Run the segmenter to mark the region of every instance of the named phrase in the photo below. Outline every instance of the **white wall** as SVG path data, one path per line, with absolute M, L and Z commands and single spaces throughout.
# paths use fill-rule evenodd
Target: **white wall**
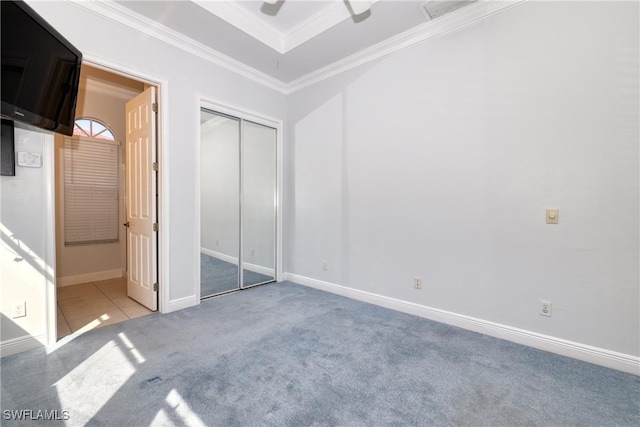
M 48 249 L 47 244 L 53 233 L 53 199 L 47 196 L 52 193 L 52 183 L 48 182 L 48 177 L 52 177 L 54 137 L 52 133 L 39 130 L 30 126 L 15 123 L 15 151 L 41 154 L 42 167 L 32 168 L 16 166 L 16 176 L 0 176 L 0 306 L 1 316 L 0 329 L 2 344 L 0 348 L 2 356 L 25 350 L 48 342 L 48 335 L 52 330 L 48 321 L 48 302 L 55 297 L 55 258 L 52 250 Z M 25 301 L 26 316 L 22 317 L 12 318 L 12 303 Z
M 429 307 L 492 324 L 574 342 L 636 357 L 640 354 L 639 269 L 639 213 L 638 2 L 529 2 L 295 93 L 288 98 L 288 117 L 285 265 L 290 277 L 329 288 L 333 284 L 417 306 Z M 559 225 L 545 225 L 545 208 L 559 207 Z M 540 299 L 553 302 L 553 317 L 538 315 Z M 423 290 L 413 289 L 413 277 L 423 279 Z M 329 261 L 329 270 L 322 271 L 322 260 Z
M 165 210 L 160 217 L 161 236 L 168 231 L 168 237 L 161 244 L 161 269 L 165 267 L 169 277 L 159 277 L 165 312 L 198 303 L 196 296 L 196 230 L 196 178 L 195 170 L 199 109 L 198 96 L 272 117 L 284 118 L 286 105 L 284 95 L 214 65 L 193 55 L 84 9 L 82 5 L 61 1 L 48 2 L 28 2 L 38 13 L 78 48 L 82 51 L 85 57 L 111 65 L 118 66 L 123 70 L 166 83 L 160 101 L 162 137 L 161 142 L 165 148 L 160 166 L 161 179 L 168 185 L 160 195 Z M 170 216 L 163 221 L 163 214 Z

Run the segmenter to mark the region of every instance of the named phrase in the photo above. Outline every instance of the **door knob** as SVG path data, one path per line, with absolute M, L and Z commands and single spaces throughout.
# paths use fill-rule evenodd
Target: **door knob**
M 128 221 L 122 225 L 126 226 L 124 227 L 129 227 L 130 225 L 130 224 Z

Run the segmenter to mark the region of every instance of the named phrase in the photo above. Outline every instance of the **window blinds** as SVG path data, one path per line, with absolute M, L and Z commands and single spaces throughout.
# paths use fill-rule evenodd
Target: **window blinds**
M 118 191 L 119 185 L 118 146 L 113 142 L 66 138 L 64 146 L 64 227 L 65 245 L 70 245 L 113 242 L 118 241 L 119 223 L 119 202 Z

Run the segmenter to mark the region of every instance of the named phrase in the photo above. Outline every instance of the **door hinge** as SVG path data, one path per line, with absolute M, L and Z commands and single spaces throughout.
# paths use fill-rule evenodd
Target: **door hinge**
M 158 223 L 154 223 L 153 226 L 153 230 L 154 232 L 158 231 Z
M 153 291 L 157 292 L 159 288 L 158 285 L 158 283 L 154 283 L 153 286 Z
M 156 103 L 152 103 L 152 111 L 154 112 L 158 112 L 158 104 Z
M 153 162 L 152 167 L 153 171 L 156 171 L 157 173 L 158 169 L 158 162 Z

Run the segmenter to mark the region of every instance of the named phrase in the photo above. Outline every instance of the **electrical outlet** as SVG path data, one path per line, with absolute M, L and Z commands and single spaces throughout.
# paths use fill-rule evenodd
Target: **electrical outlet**
M 17 318 L 26 316 L 26 302 L 24 301 L 14 301 L 12 304 L 12 318 Z
M 422 289 L 422 279 L 419 277 L 415 277 L 414 280 L 414 288 L 417 289 Z
M 542 301 L 541 299 L 540 304 L 540 310 L 539 314 L 543 316 L 551 317 L 552 315 L 552 303 L 548 301 Z
M 251 256 L 255 256 L 255 249 L 253 248 L 250 249 L 250 254 Z
M 322 270 L 328 270 L 328 261 L 324 260 L 322 262 Z

